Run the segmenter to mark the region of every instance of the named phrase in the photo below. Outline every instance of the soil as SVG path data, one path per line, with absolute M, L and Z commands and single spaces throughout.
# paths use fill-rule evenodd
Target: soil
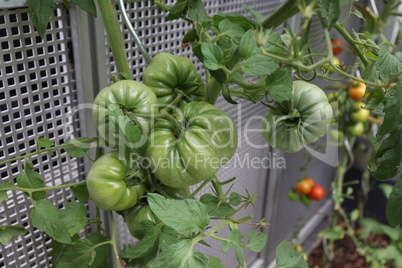
M 365 257 L 361 256 L 356 250 L 356 248 L 352 240 L 349 236 L 345 236 L 343 239 L 335 241 L 335 252 L 337 252 L 330 267 L 331 268 L 362 268 L 371 267 L 371 264 L 366 262 Z M 308 263 L 310 268 L 325 268 L 326 258 L 322 243 L 320 243 L 310 254 L 308 258 Z M 386 247 L 389 243 L 388 237 L 381 235 L 377 235 L 372 233 L 364 242 L 370 244 L 375 247 Z M 388 265 L 387 264 L 387 268 L 393 268 L 395 267 L 392 263 Z

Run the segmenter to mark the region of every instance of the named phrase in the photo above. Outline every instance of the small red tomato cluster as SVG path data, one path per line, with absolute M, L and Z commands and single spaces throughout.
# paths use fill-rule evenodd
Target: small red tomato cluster
M 315 183 L 314 179 L 313 179 L 309 177 L 302 180 L 301 180 L 296 184 L 296 188 L 292 189 L 288 192 L 288 196 L 289 200 L 294 201 L 300 201 L 307 206 L 309 206 L 310 205 L 312 200 L 316 200 L 317 201 L 322 199 L 325 197 L 326 193 L 325 189 L 320 185 Z

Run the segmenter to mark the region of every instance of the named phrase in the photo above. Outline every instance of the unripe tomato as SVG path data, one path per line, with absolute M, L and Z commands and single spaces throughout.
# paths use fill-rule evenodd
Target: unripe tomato
M 347 133 L 351 136 L 359 136 L 363 134 L 364 132 L 364 126 L 363 122 L 358 122 L 354 124 L 347 127 Z
M 365 105 L 365 103 L 361 102 L 357 102 L 353 104 L 353 107 L 351 112 L 350 115 L 351 120 L 355 122 L 362 122 L 368 119 L 369 115 L 370 115 L 370 111 L 361 107 Z
M 296 190 L 301 194 L 309 194 L 313 186 L 310 184 L 312 183 L 306 180 L 302 180 L 296 184 Z
M 357 81 L 355 82 L 353 82 L 348 88 L 348 96 L 352 99 L 356 101 L 358 101 L 362 100 L 366 90 L 366 86 L 364 83 Z
M 331 139 L 331 140 L 335 141 L 339 145 L 343 144 L 345 137 L 345 136 L 342 130 L 334 129 L 330 129 L 329 131 L 329 135 Z
M 316 185 L 318 184 L 314 185 L 309 194 L 309 198 L 313 200 L 319 200 L 323 199 L 326 193 L 325 189 L 320 185 Z
M 329 72 L 327 73 L 332 73 L 336 72 L 336 69 L 329 64 L 327 63 L 323 65 L 323 68 L 327 71 Z M 336 66 L 340 65 L 341 64 L 340 60 L 336 57 L 334 56 L 332 59 L 332 63 Z
M 337 55 L 341 53 L 343 50 L 343 48 L 342 48 L 344 45 L 342 41 L 337 39 L 333 40 L 331 40 L 331 45 L 333 48 L 332 47 L 333 55 Z

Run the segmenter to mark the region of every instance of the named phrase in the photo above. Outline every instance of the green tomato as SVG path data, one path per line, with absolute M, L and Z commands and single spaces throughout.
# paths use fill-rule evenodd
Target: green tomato
M 353 122 L 362 122 L 368 119 L 368 118 L 370 114 L 370 110 L 368 110 L 361 107 L 366 105 L 362 102 L 357 102 L 353 104 L 353 106 L 352 110 L 349 115 L 350 117 Z
M 191 102 L 175 110 L 173 115 L 180 121 L 179 126 L 173 122 L 162 119 L 157 121 L 149 137 L 149 144 L 146 153 L 151 170 L 161 182 L 165 185 L 176 188 L 180 188 L 196 184 L 215 175 L 221 165 L 225 164 L 232 156 L 236 150 L 238 141 L 237 130 L 232 119 L 227 114 L 223 112 L 215 106 L 205 102 Z
M 141 223 L 142 222 L 146 220 L 151 221 L 155 223 L 159 223 L 160 221 L 152 211 L 149 205 L 147 204 L 138 204 L 133 207 L 125 210 L 124 209 L 123 217 L 130 232 L 133 236 L 140 240 L 142 240 L 144 236 L 144 234 L 143 233 L 136 230 L 137 228 Z
M 123 210 L 134 206 L 146 192 L 146 188 L 143 183 L 139 183 L 136 181 L 144 181 L 146 174 L 146 172 L 142 170 L 129 170 L 128 168 L 119 158 L 118 151 L 113 151 L 103 155 L 95 161 L 88 173 L 86 179 L 86 183 L 90 197 L 100 209 L 107 210 Z
M 173 55 L 163 52 L 156 55 L 144 71 L 142 77 L 144 84 L 150 87 L 155 93 L 158 99 L 159 104 L 169 104 L 176 98 L 178 94 L 183 94 L 178 106 L 181 106 L 192 101 L 200 101 L 204 100 L 205 94 L 205 86 L 200 75 L 198 74 L 195 65 L 187 58 Z
M 175 188 L 164 185 L 161 186 L 161 187 L 164 192 L 172 199 L 186 199 L 189 195 L 190 197 L 190 191 L 189 187 L 179 188 Z
M 363 134 L 365 129 L 363 122 L 358 122 L 354 124 L 347 127 L 347 133 L 351 136 L 359 136 Z
M 151 89 L 142 83 L 130 80 L 122 80 L 102 89 L 97 95 L 94 101 L 93 117 L 100 136 L 110 147 L 115 147 L 116 145 L 114 134 L 115 133 L 114 126 L 115 125 L 109 124 L 109 113 L 108 106 L 115 103 L 127 112 L 152 115 L 157 114 L 158 110 L 157 100 L 156 96 Z M 138 116 L 133 119 L 138 125 L 143 133 L 147 134 L 152 127 L 153 121 L 150 117 L 142 117 Z M 146 146 L 146 139 L 139 142 L 138 146 Z
M 329 131 L 329 135 L 332 141 L 337 142 L 338 146 L 342 145 L 344 141 L 345 137 L 344 132 L 342 130 L 334 129 L 330 129 Z
M 290 100 L 279 103 L 273 108 L 270 109 L 266 118 L 267 119 L 263 127 L 264 130 L 263 135 L 267 142 L 275 148 L 280 150 L 293 153 L 298 151 L 308 144 L 315 142 L 327 132 L 327 128 L 331 122 L 333 112 L 326 95 L 320 88 L 312 84 L 302 81 L 295 81 L 293 84 L 293 95 Z
M 337 70 L 328 63 L 327 63 L 323 65 L 324 70 L 327 71 L 329 72 L 327 73 L 335 73 L 336 71 Z M 334 56 L 332 59 L 332 63 L 336 66 L 340 65 L 341 64 L 340 60 L 336 57 Z

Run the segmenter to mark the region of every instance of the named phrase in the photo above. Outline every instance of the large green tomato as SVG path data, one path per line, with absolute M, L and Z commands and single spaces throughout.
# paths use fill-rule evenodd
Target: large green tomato
M 146 153 L 151 170 L 162 183 L 175 188 L 179 188 L 196 184 L 215 175 L 221 165 L 225 164 L 232 156 L 236 150 L 238 141 L 237 130 L 232 119 L 227 114 L 223 112 L 215 106 L 205 102 L 191 102 L 179 108 L 174 111 L 174 117 L 178 119 L 179 125 L 165 119 L 158 120 L 149 137 L 149 144 Z
M 142 233 L 136 232 L 135 231 L 135 230 L 139 225 L 142 222 L 146 220 L 156 223 L 160 222 L 159 220 L 153 212 L 148 204 L 138 204 L 133 207 L 125 210 L 123 214 L 124 219 L 129 230 L 131 234 L 135 237 L 140 240 L 142 240 L 144 236 Z
M 205 86 L 193 63 L 187 58 L 173 55 L 163 52 L 156 55 L 152 60 L 143 73 L 143 82 L 153 90 L 158 98 L 158 103 L 168 105 L 176 98 L 178 94 L 183 94 L 178 106 L 181 106 L 192 101 L 200 101 L 204 100 L 205 94 Z
M 109 123 L 109 112 L 108 107 L 112 104 L 116 104 L 121 108 L 129 115 L 132 113 L 152 115 L 158 113 L 158 104 L 156 96 L 151 89 L 142 83 L 131 80 L 121 80 L 101 90 L 96 97 L 94 101 L 93 116 L 96 125 L 99 132 L 100 137 L 104 139 L 109 146 L 115 147 L 115 140 L 114 135 L 115 131 L 113 125 Z M 153 121 L 150 117 L 132 116 L 130 118 L 137 123 L 143 133 L 148 133 L 152 126 Z M 142 140 L 138 146 L 143 146 L 147 141 Z
M 275 148 L 280 150 L 293 153 L 298 151 L 306 145 L 316 141 L 325 134 L 330 123 L 333 112 L 326 95 L 320 88 L 315 85 L 302 81 L 293 82 L 292 98 L 288 101 L 277 103 L 276 107 L 270 109 L 266 118 L 263 135 L 267 142 Z
M 142 170 L 131 170 L 119 159 L 117 151 L 112 151 L 98 158 L 92 166 L 87 175 L 86 182 L 89 194 L 91 198 L 100 209 L 107 210 L 123 210 L 133 207 L 146 192 L 146 187 L 140 182 L 145 180 L 146 172 Z

